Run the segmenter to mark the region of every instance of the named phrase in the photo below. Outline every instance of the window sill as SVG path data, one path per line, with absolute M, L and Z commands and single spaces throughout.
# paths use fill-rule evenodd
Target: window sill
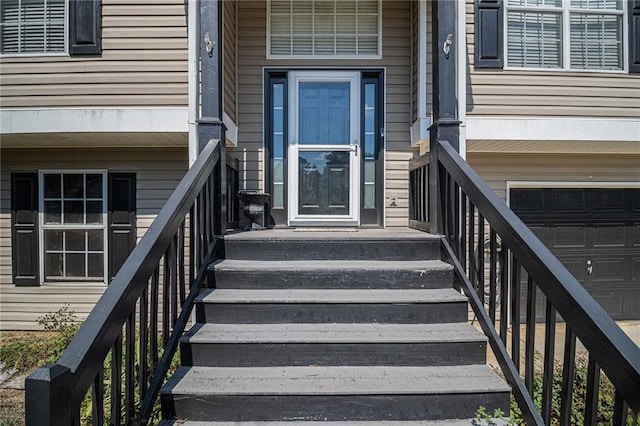
M 573 73 L 596 74 L 619 74 L 626 75 L 630 73 L 626 70 L 611 70 L 589 69 L 577 69 L 555 68 L 546 68 L 524 67 L 506 67 L 506 66 L 502 69 L 505 71 L 530 72 L 557 73 Z
M 18 53 L 0 54 L 0 59 L 14 59 L 27 58 L 48 57 L 70 57 L 69 53 L 65 52 L 57 53 L 34 52 L 32 53 Z
M 45 282 L 40 285 L 46 287 L 52 287 L 67 288 L 74 287 L 72 288 L 91 287 L 93 288 L 98 287 L 102 287 L 106 288 L 108 286 L 103 282 L 91 282 L 89 281 L 85 282 L 81 281 L 75 282 L 63 281 L 58 282 Z

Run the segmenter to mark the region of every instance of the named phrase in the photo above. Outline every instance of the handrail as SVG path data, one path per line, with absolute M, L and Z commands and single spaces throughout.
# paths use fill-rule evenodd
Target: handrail
M 576 362 L 576 340 L 580 340 L 588 354 L 587 388 L 584 417 L 586 425 L 596 424 L 600 371 L 604 372 L 615 388 L 613 425 L 626 424 L 630 408 L 633 422 L 637 423 L 640 409 L 640 350 L 604 310 L 549 250 L 488 186 L 447 141 L 432 141 L 431 152 L 410 163 L 411 226 L 423 229 L 427 224 L 429 231 L 443 235 L 443 259 L 453 264 L 456 283 L 469 298 L 477 319 L 486 335 L 506 379 L 512 387 L 515 399 L 527 424 L 543 425 L 551 422 L 555 360 L 554 354 L 558 314 L 566 325 L 559 419 L 561 426 L 570 424 Z M 541 407 L 534 405 L 535 362 L 535 335 L 538 292 L 543 294 L 545 325 Z M 426 214 L 437 215 L 436 221 L 424 220 Z M 521 343 L 521 323 L 523 319 L 525 328 Z M 423 183 L 424 176 L 429 177 L 429 186 Z M 429 188 L 437 192 L 429 195 Z M 524 357 L 520 347 L 524 345 Z
M 514 254 L 521 265 L 532 275 L 544 294 L 605 372 L 632 410 L 636 412 L 640 411 L 640 350 L 566 268 L 503 201 L 486 185 L 482 179 L 447 142 L 440 142 L 439 160 L 454 180 L 500 236 L 503 242 Z
M 119 365 L 121 361 L 117 355 L 122 353 L 123 326 L 126 326 L 126 380 L 133 380 L 135 373 L 134 357 L 137 349 L 152 359 L 151 368 L 157 368 L 158 334 L 162 334 L 166 355 L 173 355 L 166 348 L 173 339 L 169 339 L 169 333 L 185 325 L 192 305 L 194 288 L 202 285 L 206 263 L 211 260 L 213 235 L 220 212 L 214 210 L 216 186 L 221 182 L 215 175 L 223 172 L 217 167 L 223 154 L 224 142 L 210 141 L 187 172 L 153 222 L 95 306 L 57 363 L 37 369 L 26 381 L 26 403 L 27 425 L 66 424 L 77 422 L 80 403 L 92 385 L 101 382 L 103 363 L 110 350 L 114 349 L 114 363 Z M 135 384 L 126 382 L 127 420 L 137 417 L 133 409 Z M 144 343 L 136 343 L 135 338 L 138 318 L 144 335 Z M 114 415 L 120 416 L 119 401 L 114 401 L 112 408 Z M 148 382 L 145 359 L 145 365 L 140 366 L 140 375 Z M 141 395 L 148 390 L 147 383 L 140 383 Z M 112 378 L 119 384 L 120 372 L 112 373 Z M 158 318 L 158 305 L 162 303 L 162 318 Z M 188 284 L 191 291 L 185 300 L 185 288 Z M 158 323 L 162 323 L 162 329 L 158 330 Z M 136 315 L 136 305 L 141 311 Z M 153 309 L 147 310 L 150 302 Z M 161 264 L 164 273 L 161 277 Z

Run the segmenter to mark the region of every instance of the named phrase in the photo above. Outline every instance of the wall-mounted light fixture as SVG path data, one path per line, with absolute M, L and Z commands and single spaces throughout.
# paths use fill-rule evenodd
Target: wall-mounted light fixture
M 210 55 L 211 55 L 211 51 L 212 53 L 214 43 L 211 40 L 208 32 L 206 32 L 205 35 L 204 40 L 206 52 Z
M 448 60 L 450 50 L 450 46 L 453 44 L 453 34 L 449 34 L 448 33 L 447 38 L 443 45 L 443 51 L 445 55 L 445 56 Z

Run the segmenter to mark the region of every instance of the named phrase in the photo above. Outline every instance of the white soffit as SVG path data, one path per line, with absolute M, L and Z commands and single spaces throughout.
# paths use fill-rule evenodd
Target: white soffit
M 103 132 L 152 132 L 156 133 L 169 132 L 188 132 L 188 107 L 182 108 L 53 108 L 31 109 L 0 109 L 0 133 L 4 134 L 19 133 L 71 133 L 80 132 L 84 133 Z
M 521 117 L 517 118 L 503 117 L 475 117 L 467 115 L 466 122 L 467 140 L 518 141 L 598 141 L 602 142 L 613 141 L 640 142 L 640 119 L 605 119 L 583 118 L 531 118 Z
M 509 140 L 467 140 L 467 152 L 472 153 L 532 153 L 536 154 L 559 153 L 602 154 L 629 154 L 640 155 L 640 142 L 634 141 L 548 141 L 526 140 L 511 141 Z

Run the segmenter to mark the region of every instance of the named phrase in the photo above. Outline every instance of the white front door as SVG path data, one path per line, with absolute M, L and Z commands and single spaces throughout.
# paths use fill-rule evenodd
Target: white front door
M 360 181 L 359 141 L 360 133 L 360 72 L 317 72 L 290 72 L 289 77 L 289 104 L 290 118 L 288 158 L 289 182 L 289 224 L 293 226 L 316 225 L 348 225 L 355 226 L 359 224 L 360 199 L 359 195 Z

